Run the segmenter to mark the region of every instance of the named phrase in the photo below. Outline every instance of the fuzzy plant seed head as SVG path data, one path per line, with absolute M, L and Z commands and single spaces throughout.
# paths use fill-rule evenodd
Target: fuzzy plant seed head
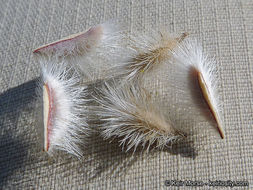
M 186 86 L 185 84 L 189 84 L 189 77 L 186 78 L 185 76 L 190 76 L 196 79 L 198 83 L 198 88 L 200 88 L 200 92 L 203 96 L 207 104 L 207 106 L 210 110 L 217 123 L 218 128 L 221 138 L 225 137 L 223 126 L 222 116 L 223 110 L 220 96 L 218 92 L 218 86 L 217 69 L 216 67 L 217 63 L 212 59 L 203 53 L 202 47 L 198 43 L 195 39 L 187 39 L 178 46 L 178 47 L 171 51 L 172 55 L 172 59 L 170 59 L 168 64 L 172 65 L 176 70 L 180 70 L 181 74 L 178 74 L 177 80 L 173 81 L 179 86 L 185 86 L 185 88 L 182 88 L 182 91 L 192 91 L 197 90 L 195 85 L 190 85 Z M 193 96 L 192 102 L 196 101 Z
M 97 110 L 97 113 L 103 122 L 101 125 L 101 134 L 105 139 L 120 138 L 121 145 L 126 148 L 127 151 L 133 148 L 134 152 L 139 145 L 148 150 L 153 145 L 160 148 L 170 145 L 177 142 L 185 137 L 185 134 L 174 126 L 170 119 L 165 116 L 157 104 L 151 102 L 149 94 L 139 86 L 135 84 L 131 84 L 119 85 L 115 82 L 111 82 L 109 83 L 105 83 L 103 88 L 97 93 L 101 95 L 95 97 L 97 101 L 100 105 Z
M 89 134 L 89 128 L 87 122 L 87 115 L 88 115 L 86 107 L 87 99 L 87 91 L 85 86 L 80 86 L 78 74 L 69 67 L 64 63 L 56 63 L 48 61 L 46 62 L 41 62 L 42 73 L 42 77 L 38 91 L 39 95 L 43 100 L 43 112 L 44 134 L 44 150 L 50 154 L 53 154 L 57 150 L 62 150 L 67 152 L 78 157 L 82 156 L 82 149 L 80 148 L 83 143 L 81 139 Z

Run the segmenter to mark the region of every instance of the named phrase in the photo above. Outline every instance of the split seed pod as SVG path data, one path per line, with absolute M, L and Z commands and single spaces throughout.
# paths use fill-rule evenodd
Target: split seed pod
M 57 150 L 62 150 L 67 152 L 78 157 L 82 155 L 81 145 L 82 145 L 82 138 L 88 135 L 89 129 L 87 122 L 87 111 L 85 105 L 88 100 L 86 99 L 87 95 L 86 87 L 79 87 L 79 78 L 75 72 L 69 67 L 63 63 L 54 63 L 49 61 L 49 62 L 41 64 L 42 70 L 42 77 L 41 82 L 39 88 L 39 97 L 42 93 L 43 103 L 44 137 L 44 150 L 50 154 L 54 153 L 56 149 Z
M 217 88 L 218 88 L 217 83 L 218 83 L 217 74 L 216 62 L 203 53 L 201 46 L 197 42 L 196 40 L 186 39 L 178 47 L 171 51 L 172 53 L 172 58 L 168 61 L 171 67 L 169 68 L 173 70 L 174 88 L 181 88 L 182 94 L 186 92 L 195 91 L 199 91 L 195 87 L 200 88 L 200 92 L 203 96 L 206 102 L 208 107 L 216 120 L 221 138 L 224 138 L 224 133 L 222 117 L 222 106 Z M 190 78 L 195 78 L 198 83 L 198 87 L 191 84 Z M 190 103 L 195 107 L 196 105 L 193 104 L 199 100 L 196 100 L 197 96 L 193 96 Z
M 83 76 L 88 80 L 92 80 L 101 79 L 112 76 L 108 74 L 108 68 L 110 68 L 123 59 L 128 56 L 129 53 L 123 44 L 125 39 L 124 31 L 120 27 L 119 25 L 114 22 L 107 22 L 102 24 L 92 27 L 87 31 L 72 35 L 65 38 L 49 44 L 40 47 L 34 50 L 34 53 L 39 54 L 43 54 L 48 56 L 52 56 L 64 59 L 64 61 L 68 61 L 71 65 L 75 65 Z

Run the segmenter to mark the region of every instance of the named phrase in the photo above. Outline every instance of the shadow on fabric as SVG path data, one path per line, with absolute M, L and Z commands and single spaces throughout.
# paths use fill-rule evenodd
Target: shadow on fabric
M 24 166 L 23 164 L 27 155 L 27 148 L 26 150 L 27 145 L 23 142 L 23 140 L 19 138 L 15 138 L 8 135 L 5 135 L 0 137 L 0 184 L 0 188 L 8 184 L 10 186 L 15 186 L 15 180 L 12 180 L 11 177 L 14 172 Z M 16 176 L 15 179 L 17 179 Z
M 146 159 L 150 159 L 157 156 L 161 150 L 154 149 L 149 152 L 144 151 L 140 148 L 137 148 L 134 154 L 132 149 L 128 152 L 124 152 L 119 145 L 119 139 L 114 139 L 113 141 L 105 140 L 99 135 L 94 135 L 90 140 L 89 146 L 85 150 L 86 153 L 83 160 L 78 169 L 78 172 L 82 173 L 86 173 L 86 179 L 91 180 L 97 178 L 101 176 L 105 176 L 111 178 L 118 176 L 125 175 L 134 163 L 139 160 Z M 192 159 L 195 159 L 198 154 L 194 147 L 193 147 L 192 143 L 188 142 L 183 142 L 182 144 L 174 145 L 169 148 L 165 148 L 161 151 L 167 152 L 171 154 L 171 156 L 178 155 Z
M 19 118 L 22 113 L 28 110 L 31 106 L 36 96 L 36 89 L 38 78 L 30 81 L 16 87 L 10 89 L 0 94 L 0 156 L 0 187 L 7 185 L 11 185 L 13 188 L 15 181 L 11 179 L 12 174 L 17 170 L 24 167 L 24 162 L 26 158 L 27 154 L 28 145 L 22 134 L 26 130 L 22 124 L 18 125 L 20 122 L 25 121 L 25 119 L 21 121 Z

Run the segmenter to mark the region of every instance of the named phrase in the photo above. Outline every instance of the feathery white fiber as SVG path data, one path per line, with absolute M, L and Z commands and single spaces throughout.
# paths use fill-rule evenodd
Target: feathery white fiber
M 198 83 L 204 98 L 216 121 L 218 125 L 218 129 L 221 137 L 224 138 L 224 134 L 222 116 L 222 108 L 217 89 L 217 81 L 218 81 L 217 77 L 216 62 L 203 53 L 202 48 L 197 42 L 196 40 L 191 39 L 187 39 L 181 43 L 178 47 L 171 51 L 172 53 L 172 58 L 169 63 L 182 70 L 185 75 L 192 75 L 197 78 Z M 179 83 L 178 85 L 185 83 L 185 84 L 190 81 L 174 81 Z
M 122 30 L 120 26 L 114 22 L 107 22 L 97 26 L 96 28 L 100 27 L 101 33 L 97 42 L 87 53 L 85 56 L 75 58 L 75 63 L 80 69 L 83 75 L 90 80 L 103 79 L 114 77 L 119 74 L 116 72 L 111 72 L 113 67 L 118 63 L 128 58 L 131 51 L 126 45 L 126 33 Z
M 182 40 L 189 34 L 184 33 L 179 37 L 175 37 L 165 31 L 153 31 L 148 34 L 144 33 L 139 34 L 133 33 L 129 38 L 128 52 L 129 56 L 126 61 L 123 60 L 117 64 L 112 71 L 124 76 L 127 80 L 134 79 L 138 78 L 149 71 L 156 65 L 161 64 L 165 59 L 169 59 L 170 55 L 170 51 L 177 47 Z
M 82 150 L 79 148 L 82 143 L 81 138 L 89 133 L 89 129 L 86 120 L 86 116 L 87 112 L 85 107 L 85 103 L 89 100 L 86 99 L 87 94 L 86 87 L 79 87 L 79 80 L 77 74 L 69 67 L 64 63 L 57 63 L 49 61 L 45 63 L 41 63 L 42 71 L 42 82 L 40 88 L 41 88 L 40 92 L 43 91 L 43 106 L 44 128 L 44 150 L 51 154 L 56 150 L 62 150 L 67 152 L 78 157 L 82 156 Z
M 148 150 L 152 144 L 159 148 L 175 143 L 185 137 L 185 134 L 179 130 L 175 128 L 169 118 L 165 117 L 157 104 L 152 103 L 148 93 L 138 85 L 129 84 L 119 85 L 114 82 L 110 83 L 105 82 L 104 86 L 100 89 L 98 91 L 99 96 L 95 96 L 96 99 L 100 106 L 96 112 L 103 122 L 101 128 L 101 134 L 105 139 L 120 138 L 121 145 L 126 147 L 126 151 L 127 151 L 133 148 L 134 150 L 140 145 Z
M 66 61 L 70 62 L 70 64 L 75 65 L 88 80 L 94 80 L 99 79 L 105 77 L 113 77 L 108 74 L 108 70 L 116 63 L 123 60 L 128 56 L 129 52 L 124 44 L 126 35 L 119 25 L 114 21 L 108 21 L 108 22 L 92 27 L 87 31 L 72 35 L 58 41 L 45 45 L 34 50 L 34 53 L 41 53 L 52 57 L 52 56 L 64 59 Z

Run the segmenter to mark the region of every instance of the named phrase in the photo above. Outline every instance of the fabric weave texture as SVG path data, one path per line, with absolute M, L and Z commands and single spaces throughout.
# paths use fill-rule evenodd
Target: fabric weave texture
M 188 180 L 208 182 L 210 180 L 217 180 L 248 181 L 250 185 L 249 189 L 253 187 L 253 52 L 253 0 L 228 0 L 224 1 L 212 0 L 143 0 L 139 1 L 127 0 L 108 1 L 84 0 L 73 1 L 63 0 L 47 0 L 43 1 L 35 0 L 18 1 L 14 0 L 0 0 L 0 189 L 169 189 L 165 185 L 165 180 Z M 38 144 L 38 127 L 39 123 L 37 113 L 38 106 L 35 89 L 40 72 L 39 65 L 31 51 L 39 46 L 59 39 L 68 35 L 82 31 L 94 25 L 115 18 L 124 24 L 129 31 L 141 31 L 166 26 L 166 29 L 173 33 L 188 32 L 202 43 L 204 50 L 214 57 L 218 61 L 219 87 L 224 108 L 224 118 L 226 138 L 222 141 L 213 125 L 207 122 L 200 123 L 203 136 L 199 133 L 199 141 L 196 145 L 197 154 L 183 148 L 173 151 L 156 151 L 149 154 L 135 154 L 123 153 L 117 143 L 110 143 L 98 137 L 93 136 L 84 159 L 80 161 L 66 156 L 61 156 L 51 160 Z M 165 99 L 167 94 L 166 89 L 160 89 Z M 203 190 L 208 187 L 195 187 Z

